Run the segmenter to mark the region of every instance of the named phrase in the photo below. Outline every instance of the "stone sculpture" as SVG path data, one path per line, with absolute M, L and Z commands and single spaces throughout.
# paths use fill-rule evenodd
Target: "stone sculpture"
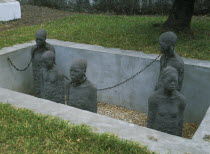
M 41 76 L 40 71 L 42 67 L 41 57 L 43 53 L 49 50 L 55 53 L 55 50 L 53 46 L 47 43 L 46 42 L 47 32 L 45 31 L 46 30 L 40 29 L 36 31 L 35 37 L 36 45 L 33 46 L 31 50 L 32 63 L 32 67 L 34 80 L 34 94 L 35 96 L 40 97 L 40 87 L 41 83 L 40 82 L 40 78 Z
M 84 60 L 81 59 L 79 60 L 74 61 L 70 68 L 70 72 L 71 82 L 68 83 L 66 87 L 66 90 L 67 104 L 74 107 L 85 110 L 97 113 L 97 91 L 95 86 L 89 81 L 87 79 L 86 74 L 85 76 L 87 66 L 87 62 Z
M 177 37 L 175 33 L 171 32 L 166 32 L 162 34 L 161 35 L 159 38 L 160 51 L 164 54 L 161 56 L 160 63 L 160 75 L 164 68 L 168 67 L 166 66 L 171 66 L 178 70 L 178 85 L 177 90 L 180 91 L 181 91 L 183 81 L 184 77 L 184 63 L 182 59 L 175 51 L 175 47 L 177 39 Z M 159 78 L 155 88 L 155 90 L 159 89 L 162 86 L 160 80 L 160 76 L 159 74 Z
M 40 78 L 41 84 L 41 90 L 40 88 L 41 94 L 41 98 L 47 99 L 55 102 L 64 104 L 65 103 L 64 98 L 64 76 L 61 70 L 59 70 L 55 64 L 55 56 L 53 52 L 51 51 L 47 51 L 43 53 L 41 57 L 43 65 L 43 67 L 41 70 L 41 80 Z
M 170 66 L 166 67 L 162 71 L 160 79 L 162 83 L 163 83 L 161 88 L 160 88 L 156 91 L 149 97 L 148 104 L 148 114 L 147 127 L 150 128 L 154 129 L 174 135 L 181 136 L 182 134 L 183 120 L 183 116 L 186 104 L 185 103 L 185 98 L 181 93 L 176 90 L 178 85 L 178 73 L 176 69 Z

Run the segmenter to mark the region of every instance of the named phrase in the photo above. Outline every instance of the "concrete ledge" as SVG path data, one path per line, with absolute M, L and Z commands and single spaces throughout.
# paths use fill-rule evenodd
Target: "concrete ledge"
M 7 21 L 16 19 L 20 19 L 21 17 L 21 12 L 20 3 L 18 1 L 12 0 L 2 0 L 4 1 L 0 1 L 0 21 Z
M 68 106 L 60 104 L 55 103 L 47 100 L 41 99 L 28 95 L 1 88 L 0 89 L 0 102 L 4 103 L 8 103 L 16 107 L 21 108 L 25 108 L 41 114 L 54 116 L 59 117 L 62 119 L 67 120 L 71 123 L 80 124 L 85 124 L 93 127 L 95 132 L 106 132 L 113 133 L 117 135 L 123 139 L 130 140 L 138 142 L 143 145 L 146 145 L 152 151 L 158 152 L 162 154 L 172 153 L 173 154 L 184 154 L 188 153 L 192 154 L 196 154 L 200 153 L 205 154 L 209 154 L 210 148 L 210 143 L 206 143 L 200 142 L 196 140 L 190 140 L 160 132 L 150 129 L 131 124 L 118 120 L 86 111 L 78 109 Z

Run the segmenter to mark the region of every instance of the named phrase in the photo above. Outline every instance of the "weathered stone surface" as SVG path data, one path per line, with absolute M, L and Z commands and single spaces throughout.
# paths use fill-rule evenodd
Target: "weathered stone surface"
M 96 89 L 90 81 L 88 81 L 85 75 L 86 70 L 87 66 L 87 62 L 84 60 L 76 60 L 72 65 L 70 69 L 70 76 L 72 81 L 69 83 L 68 83 L 66 88 L 67 102 L 68 105 L 81 109 L 97 113 L 97 91 Z
M 162 83 L 162 87 L 156 91 L 149 97 L 148 104 L 148 127 L 154 129 L 174 135 L 180 136 L 182 135 L 182 131 L 184 115 L 185 106 L 186 106 L 185 102 L 185 98 L 182 94 L 175 90 L 177 89 L 178 74 L 175 68 L 169 66 L 165 68 L 164 68 L 161 74 L 160 78 Z
M 40 97 L 40 89 L 41 83 L 40 81 L 41 77 L 41 73 L 40 71 L 43 66 L 43 64 L 41 58 L 42 54 L 47 51 L 49 50 L 55 53 L 55 50 L 53 46 L 47 43 L 46 44 L 46 39 L 47 35 L 46 31 L 42 29 L 38 29 L 35 35 L 36 39 L 36 45 L 33 46 L 31 50 L 32 60 L 32 65 L 34 80 L 34 95 L 38 97 Z
M 53 52 L 51 51 L 47 51 L 42 55 L 41 60 L 42 58 L 43 67 L 41 70 L 41 98 L 44 98 L 55 102 L 64 104 L 64 76 L 61 70 L 54 64 L 55 62 L 55 56 Z
M 161 35 L 159 39 L 160 50 L 163 55 L 161 56 L 160 63 L 160 75 L 164 68 L 168 67 L 166 66 L 171 66 L 177 69 L 178 73 L 178 86 L 177 90 L 180 91 L 181 91 L 183 81 L 184 77 L 184 63 L 182 59 L 175 51 L 175 46 L 177 38 L 176 34 L 172 32 L 166 32 L 162 34 Z M 160 77 L 159 75 L 159 79 L 157 84 L 155 90 L 159 89 L 162 85 L 162 84 L 160 81 Z

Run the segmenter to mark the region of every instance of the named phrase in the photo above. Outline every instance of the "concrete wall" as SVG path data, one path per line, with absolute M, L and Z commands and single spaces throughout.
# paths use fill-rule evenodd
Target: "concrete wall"
M 130 77 L 143 68 L 154 59 L 158 55 L 149 54 L 145 54 L 141 52 L 120 50 L 121 49 L 113 49 L 96 46 L 66 42 L 55 40 L 48 40 L 48 42 L 54 45 L 56 50 L 56 63 L 63 71 L 66 76 L 69 76 L 69 69 L 71 64 L 74 59 L 81 58 L 87 59 L 88 62 L 87 75 L 90 81 L 96 85 L 98 89 L 108 87 L 116 84 Z M 185 80 L 184 78 L 182 93 L 187 99 L 187 105 L 185 113 L 185 120 L 188 122 L 195 122 L 200 123 L 210 103 L 210 97 L 209 93 L 210 89 L 210 62 L 206 61 L 184 59 L 185 65 Z M 143 112 L 147 112 L 148 104 L 148 98 L 152 93 L 159 74 L 159 61 L 157 61 L 149 68 L 132 80 L 116 88 L 109 90 L 98 92 L 98 99 L 99 101 L 121 106 Z M 17 72 L 9 65 L 6 59 L 9 55 L 16 65 L 20 67 L 26 66 L 28 61 L 30 60 L 29 56 L 30 46 L 34 43 L 29 43 L 27 44 L 19 45 L 26 49 L 20 50 L 20 47 L 17 52 L 13 52 L 6 54 L 1 54 L 0 59 L 0 69 L 6 70 L 3 76 L 0 77 L 0 85 L 5 88 L 21 91 L 30 87 L 32 83 L 31 71 L 29 68 L 28 72 Z M 0 50 L 1 53 L 8 48 Z M 17 50 L 13 47 L 13 51 Z M 21 89 L 22 82 L 23 84 Z
M 22 72 L 16 71 L 11 65 L 7 59 L 9 57 L 18 68 L 22 68 L 21 69 L 26 67 L 30 60 L 30 46 L 33 44 L 26 44 L 24 45 L 18 45 L 14 47 L 10 47 L 1 49 L 0 52 L 0 73 L 1 71 L 0 80 L 0 86 L 3 88 L 5 88 L 21 92 L 27 93 L 31 93 L 33 82 L 32 70 L 31 65 L 26 71 Z

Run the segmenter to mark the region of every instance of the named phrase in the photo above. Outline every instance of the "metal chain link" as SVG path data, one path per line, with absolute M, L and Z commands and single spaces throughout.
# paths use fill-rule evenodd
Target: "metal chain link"
M 157 59 L 162 55 L 159 55 L 151 62 L 138 72 L 129 78 L 125 80 L 124 81 L 117 84 L 113 86 L 107 87 L 108 88 L 97 89 L 97 91 L 102 91 L 112 89 L 121 85 L 129 81 L 134 78 L 138 75 L 144 71 L 156 61 L 157 61 Z
M 12 62 L 9 57 L 8 60 L 13 67 L 18 71 L 24 71 L 29 68 L 30 65 L 32 61 L 32 57 L 26 68 L 22 69 L 17 68 Z

